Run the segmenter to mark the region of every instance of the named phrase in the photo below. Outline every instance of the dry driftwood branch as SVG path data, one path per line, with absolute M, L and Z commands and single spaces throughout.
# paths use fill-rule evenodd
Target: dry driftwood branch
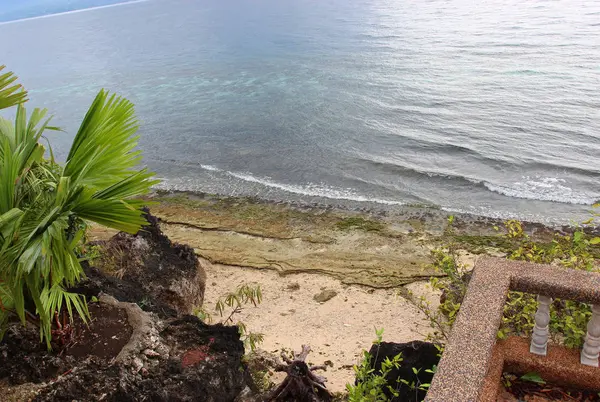
M 325 366 L 317 366 L 309 367 L 305 361 L 311 350 L 308 345 L 303 345 L 300 353 L 295 355 L 293 360 L 283 353 L 281 356 L 285 364 L 278 361 L 275 370 L 287 373 L 287 377 L 269 396 L 265 402 L 282 402 L 286 401 L 307 402 L 328 402 L 332 400 L 332 396 L 326 388 L 325 383 L 327 378 L 313 374 L 313 371 L 325 369 Z

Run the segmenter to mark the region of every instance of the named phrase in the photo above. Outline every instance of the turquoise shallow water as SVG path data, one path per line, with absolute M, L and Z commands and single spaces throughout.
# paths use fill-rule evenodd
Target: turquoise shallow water
M 290 0 L 220 1 L 150 0 L 74 12 L 79 7 L 110 5 L 108 1 L 45 0 L 45 12 L 64 14 L 21 20 L 35 15 L 35 11 L 12 11 L 0 0 L 0 20 L 18 20 L 0 24 L 0 60 L 18 73 L 31 92 L 32 104 L 48 107 L 68 133 L 53 135 L 52 142 L 62 156 L 96 91 L 105 86 L 134 100 L 142 123 L 140 144 L 147 164 L 163 178 L 165 188 L 385 209 L 416 203 L 490 216 L 516 216 L 530 220 L 564 222 L 581 219 L 600 196 L 600 2 L 579 0 L 539 1 L 496 0 L 475 5 L 469 1 L 413 0 Z

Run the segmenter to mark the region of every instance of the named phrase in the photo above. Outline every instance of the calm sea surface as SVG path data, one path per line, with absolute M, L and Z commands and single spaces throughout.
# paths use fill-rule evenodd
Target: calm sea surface
M 164 188 L 373 208 L 392 209 L 405 204 L 422 204 L 484 215 L 559 222 L 582 218 L 600 198 L 600 2 L 577 0 L 539 1 L 503 0 L 481 2 L 428 0 L 147 0 L 0 24 L 0 62 L 19 74 L 22 83 L 31 90 L 31 106 L 48 107 L 67 134 L 50 134 L 58 154 L 64 156 L 84 113 L 98 90 L 104 86 L 134 101 L 141 121 L 140 142 L 146 164 L 164 179 Z M 100 6 L 109 2 L 85 2 Z

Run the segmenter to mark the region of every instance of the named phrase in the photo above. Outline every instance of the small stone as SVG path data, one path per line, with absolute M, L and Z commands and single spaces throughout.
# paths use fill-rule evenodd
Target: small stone
M 238 400 L 252 400 L 252 394 L 253 392 L 247 385 L 241 392 L 237 398 L 235 399 Z
M 151 349 L 145 349 L 143 352 L 144 355 L 148 357 L 157 357 L 161 355 L 157 352 Z
M 330 360 L 326 360 L 324 363 L 325 366 L 328 366 L 333 368 L 334 365 L 332 361 Z
M 300 289 L 300 287 L 299 283 L 295 282 L 294 283 L 288 284 L 286 288 L 289 291 L 296 291 Z
M 336 291 L 330 289 L 326 289 L 321 292 L 313 297 L 314 300 L 320 303 L 323 303 L 328 301 L 337 295 Z
M 138 357 L 135 357 L 133 360 L 132 364 L 135 372 L 137 373 L 138 372 L 143 368 L 144 364 L 142 360 Z
M 217 283 L 216 282 L 212 282 L 211 285 L 213 286 L 217 286 Z

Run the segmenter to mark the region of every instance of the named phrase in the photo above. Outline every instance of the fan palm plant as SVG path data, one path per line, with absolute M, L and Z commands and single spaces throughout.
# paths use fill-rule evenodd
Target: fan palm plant
M 48 150 L 40 143 L 46 130 L 57 130 L 50 125 L 45 110 L 36 109 L 28 116 L 23 104 L 28 96 L 19 85 L 14 84 L 15 78 L 12 73 L 0 74 L 0 109 L 16 106 L 16 115 L 13 122 L 0 117 L 0 329 L 4 328 L 11 315 L 18 317 L 24 324 L 29 319 L 39 324 L 41 340 L 50 347 L 53 317 L 65 309 L 72 321 L 75 312 L 85 321 L 89 315 L 84 297 L 67 291 L 82 278 L 83 272 L 77 251 L 82 242 L 88 222 L 94 222 L 130 233 L 136 233 L 145 223 L 141 210 L 142 202 L 133 198 L 146 193 L 156 181 L 152 180 L 153 173 L 137 168 L 142 155 L 135 149 L 139 138 L 135 136 L 138 126 L 132 103 L 102 90 L 93 101 L 76 135 L 64 166 L 56 163 L 49 145 Z

